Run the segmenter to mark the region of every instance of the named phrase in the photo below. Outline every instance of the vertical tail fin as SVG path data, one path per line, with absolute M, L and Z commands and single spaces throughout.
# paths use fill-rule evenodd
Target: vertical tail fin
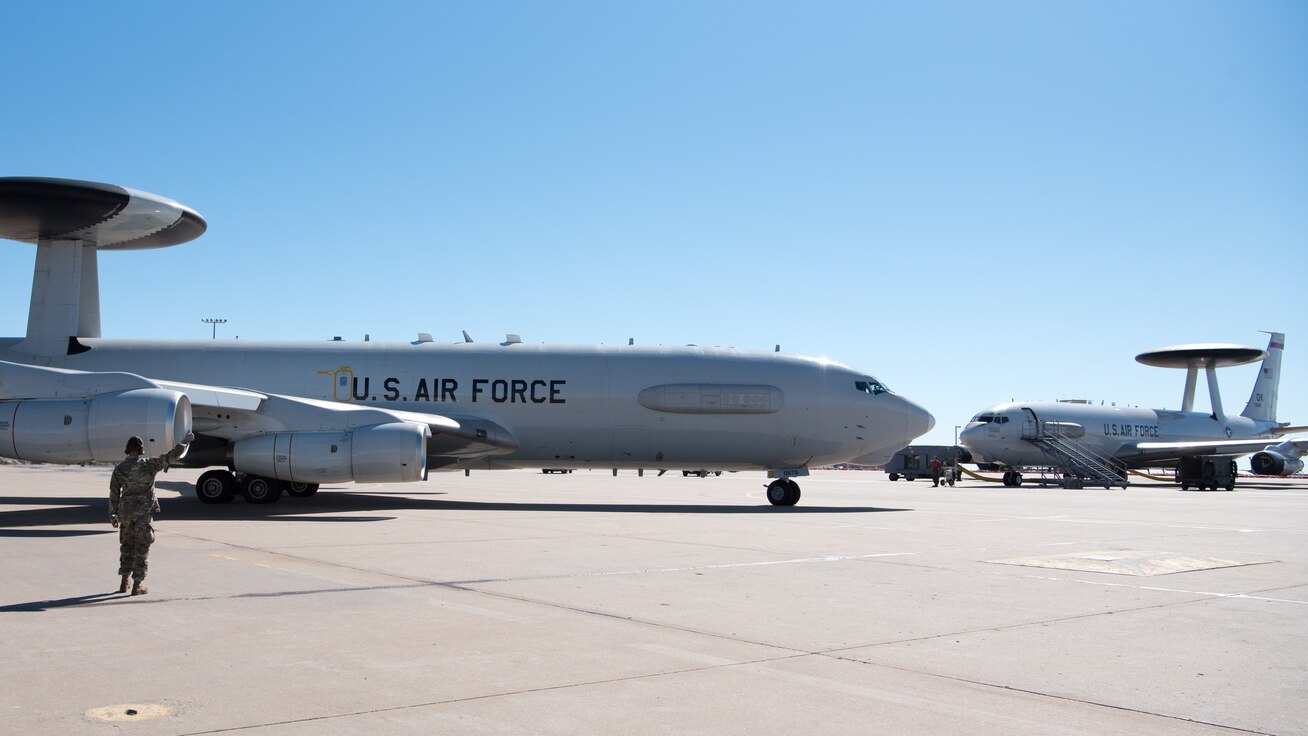
M 1276 422 L 1277 404 L 1282 354 L 1284 347 L 1284 333 L 1271 332 L 1266 358 L 1262 362 L 1261 369 L 1248 402 L 1241 416 L 1258 421 Z

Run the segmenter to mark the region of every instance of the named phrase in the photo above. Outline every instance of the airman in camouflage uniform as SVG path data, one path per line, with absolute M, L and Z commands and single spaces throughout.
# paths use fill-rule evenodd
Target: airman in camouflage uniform
M 154 540 L 153 514 L 160 510 L 154 491 L 154 480 L 157 473 L 165 469 L 185 452 L 195 435 L 188 433 L 184 442 L 157 458 L 143 459 L 144 444 L 140 437 L 129 438 L 125 451 L 129 456 L 115 467 L 110 482 L 109 508 L 111 525 L 120 530 L 120 593 L 126 593 L 129 576 L 133 579 L 132 596 L 149 592 L 142 583 L 147 573 L 149 548 Z

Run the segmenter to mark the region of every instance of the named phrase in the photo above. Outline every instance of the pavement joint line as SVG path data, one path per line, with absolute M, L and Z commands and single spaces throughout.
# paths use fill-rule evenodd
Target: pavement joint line
M 431 585 L 444 585 L 457 586 L 463 584 L 544 580 L 688 571 L 831 562 L 918 555 L 918 552 L 889 552 L 858 555 L 832 555 L 817 557 L 758 561 L 712 565 L 595 572 L 576 575 L 547 575 L 511 578 L 493 578 L 472 580 L 436 581 L 373 570 L 296 555 L 289 552 L 237 544 L 187 535 L 182 535 L 194 539 L 244 550 L 285 557 L 299 561 L 306 562 Z M 642 537 L 628 537 L 621 535 L 602 535 L 615 538 L 648 540 Z M 702 545 L 725 549 L 739 549 L 718 545 Z M 959 551 L 986 551 L 986 548 L 958 550 Z M 764 554 L 767 550 L 750 550 Z
M 1150 528 L 1169 528 L 1241 532 L 1245 533 L 1274 531 L 1279 532 L 1306 533 L 1308 529 L 1288 528 L 1265 529 L 1241 527 L 1181 524 L 1174 523 L 1139 521 L 1124 519 L 1090 519 L 1065 515 L 1035 516 L 997 516 L 982 512 L 949 511 L 934 510 L 918 510 L 917 513 L 926 514 L 935 514 L 943 516 L 963 516 L 968 517 L 983 516 L 982 522 L 1008 521 L 1053 521 L 1057 522 L 1108 525 L 1140 526 Z
M 1194 603 L 1204 599 L 1198 599 L 1109 611 L 1101 611 L 1085 614 L 961 632 L 953 632 L 868 645 L 811 652 L 793 649 L 790 654 L 741 662 L 690 667 L 668 672 L 660 672 L 506 692 L 403 705 L 385 708 L 193 732 L 187 736 L 197 736 L 303 723 L 439 706 L 450 704 L 640 680 L 705 671 L 769 663 L 813 656 L 830 658 L 862 665 L 882 667 L 1000 690 L 1025 693 L 1029 695 L 1225 729 L 1235 732 L 1274 736 L 1267 732 L 1257 731 L 1221 724 L 1060 695 L 864 660 L 837 653 L 895 644 L 1019 628 Z M 457 583 L 424 581 L 412 585 L 392 586 L 376 586 L 372 589 L 399 589 L 429 586 L 443 586 L 491 596 L 640 624 L 784 650 L 773 643 L 755 642 L 718 633 L 702 631 L 524 597 L 465 587 Z M 251 597 L 265 594 L 246 594 Z
M 1239 733 L 1254 734 L 1258 736 L 1278 736 L 1272 732 L 1260 731 L 1163 713 L 1062 695 L 961 677 L 931 672 L 889 664 L 831 655 L 823 655 L 835 659 L 865 665 L 883 667 L 898 671 L 916 674 L 993 689 L 1021 693 L 1039 697 L 1148 716 L 1223 729 Z
M 941 639 L 953 636 L 966 636 L 974 634 L 1011 630 L 1107 616 L 1126 614 L 1210 601 L 1212 597 L 1200 597 L 1194 599 L 1161 603 L 1085 613 L 997 626 L 941 633 L 862 645 L 835 648 L 813 653 L 834 656 L 834 653 L 862 649 L 872 649 L 880 647 Z M 1040 579 L 1063 580 L 1059 578 L 1039 576 L 1019 576 Z M 1197 596 L 1218 596 L 1229 597 L 1221 594 L 1190 593 Z M 1144 587 L 1123 585 L 1120 587 Z M 1168 591 L 1182 593 L 1187 591 Z
M 810 653 L 805 652 L 777 657 L 719 664 L 712 664 L 675 670 L 569 683 L 549 686 L 469 696 L 327 715 L 315 716 L 183 733 L 178 736 L 196 736 L 291 725 L 410 710 L 524 695 L 667 677 L 721 669 L 743 667 L 814 656 Z
M 567 577 L 595 577 L 652 573 L 681 572 L 703 570 L 726 569 L 782 565 L 848 561 L 866 559 L 917 555 L 913 552 L 889 552 L 860 555 L 838 555 L 780 560 L 760 561 L 697 566 L 640 569 L 591 573 L 584 576 L 564 576 Z
M 1302 600 L 1266 597 L 1254 594 L 1279 590 L 1288 590 L 1303 587 L 1308 584 L 1285 586 L 1263 590 L 1258 590 L 1241 593 L 1223 593 L 1156 586 L 1138 585 L 1100 580 L 1087 580 L 1047 575 L 1026 574 L 1022 575 L 1009 572 L 985 571 L 989 575 L 1011 576 L 1037 580 L 1043 580 L 1109 587 L 1125 588 L 1156 592 L 1176 593 L 1186 595 L 1201 596 L 1197 601 L 1215 599 L 1242 599 L 1269 602 L 1287 603 L 1299 605 L 1308 605 L 1308 600 Z

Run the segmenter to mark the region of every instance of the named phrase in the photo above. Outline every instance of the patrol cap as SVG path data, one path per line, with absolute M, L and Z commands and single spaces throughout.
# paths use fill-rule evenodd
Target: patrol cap
M 127 442 L 124 453 L 131 454 L 133 451 L 144 452 L 144 441 L 138 436 L 132 436 Z

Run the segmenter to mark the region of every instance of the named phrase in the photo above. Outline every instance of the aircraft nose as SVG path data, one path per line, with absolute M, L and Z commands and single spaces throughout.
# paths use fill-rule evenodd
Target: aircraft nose
M 936 422 L 932 414 L 924 408 L 912 401 L 901 396 L 895 396 L 898 403 L 896 412 L 902 420 L 906 438 L 906 443 L 910 443 L 913 439 L 927 433 L 935 426 Z
M 963 429 L 959 436 L 959 443 L 970 452 L 978 462 L 983 461 L 985 454 L 983 444 L 985 428 L 985 424 L 981 424 Z
M 878 409 L 874 426 L 859 439 L 863 454 L 849 462 L 858 465 L 879 465 L 889 461 L 894 453 L 934 427 L 935 419 L 927 410 L 915 403 L 898 395 L 884 394 L 878 398 Z
M 960 444 L 969 449 L 973 449 L 974 439 L 977 435 L 977 427 L 969 427 L 962 430 L 959 435 L 959 440 Z
M 923 435 L 930 431 L 936 424 L 934 416 L 924 408 L 910 400 L 901 398 L 903 404 L 902 412 L 904 416 L 907 433 L 910 439 Z

